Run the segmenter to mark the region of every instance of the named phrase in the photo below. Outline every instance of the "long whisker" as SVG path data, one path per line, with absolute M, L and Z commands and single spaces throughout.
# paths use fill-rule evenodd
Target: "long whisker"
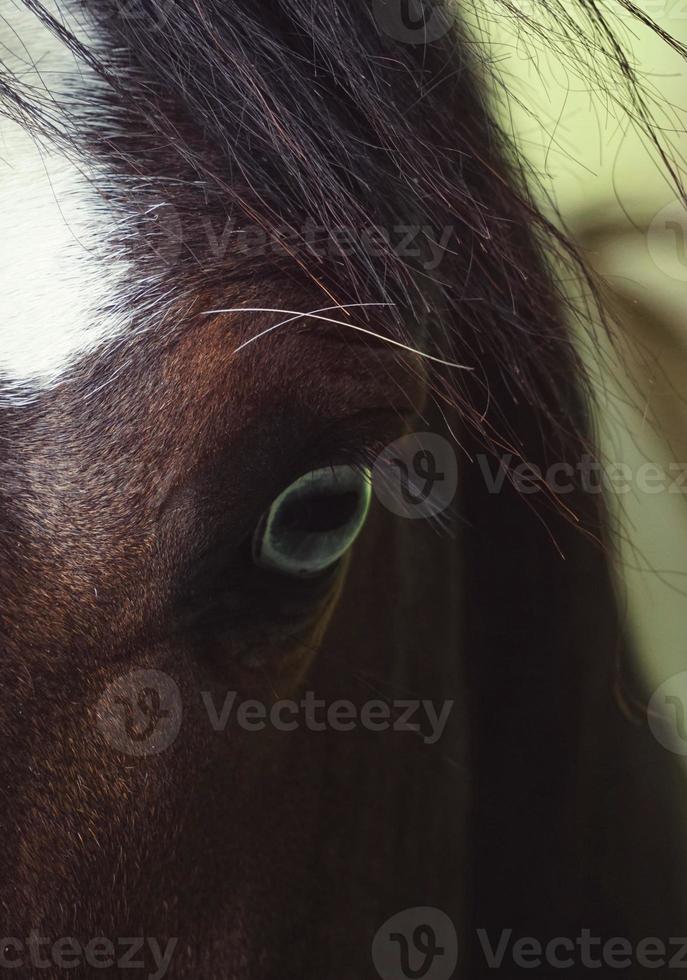
M 396 304 L 381 302 L 368 303 L 340 304 L 333 306 L 329 306 L 311 311 L 306 314 L 301 312 L 287 318 L 267 328 L 259 334 L 245 342 L 235 349 L 234 353 L 236 353 L 255 340 L 273 331 L 306 315 L 310 316 L 327 312 L 338 309 L 344 310 L 363 307 L 380 306 L 390 307 Z M 235 311 L 226 310 L 222 311 L 205 311 L 206 313 L 227 312 L 237 312 Z M 288 311 L 270 310 L 261 310 L 261 312 L 286 312 Z
M 300 318 L 308 317 L 348 328 L 365 334 L 414 354 L 425 359 L 451 368 L 468 371 L 474 370 L 473 366 L 468 366 L 442 359 L 362 326 L 321 315 L 314 311 L 308 312 L 269 308 L 247 308 L 231 308 L 202 311 L 201 315 L 253 312 L 288 314 L 289 319 L 270 326 L 253 337 L 244 342 L 235 349 L 234 354 L 238 352 L 280 326 Z M 390 306 L 395 304 L 381 303 L 374 304 L 350 304 L 350 306 Z M 331 307 L 323 309 L 335 309 L 341 307 Z

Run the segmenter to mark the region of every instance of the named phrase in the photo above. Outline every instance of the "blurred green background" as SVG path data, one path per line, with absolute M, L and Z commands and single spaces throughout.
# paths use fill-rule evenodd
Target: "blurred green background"
M 618 350 L 609 347 L 598 329 L 599 349 L 583 337 L 597 389 L 602 448 L 609 463 L 624 463 L 633 477 L 631 490 L 610 495 L 621 533 L 618 560 L 619 590 L 650 690 L 687 665 L 687 215 L 651 142 L 635 123 L 626 89 L 604 59 L 558 35 L 558 26 L 542 14 L 541 2 L 522 0 L 515 5 L 545 28 L 546 43 L 521 25 L 495 0 L 485 0 L 471 26 L 490 52 L 494 69 L 510 94 L 496 93 L 506 128 L 515 130 L 518 144 L 542 180 L 542 201 L 550 195 L 566 224 L 608 286 L 608 304 L 619 318 Z M 636 68 L 658 127 L 684 177 L 687 142 L 687 63 L 654 33 L 640 26 L 611 0 L 602 7 L 615 12 L 614 27 Z M 639 5 L 677 39 L 687 42 L 687 0 L 640 0 Z M 662 481 L 646 464 L 658 463 L 666 476 Z

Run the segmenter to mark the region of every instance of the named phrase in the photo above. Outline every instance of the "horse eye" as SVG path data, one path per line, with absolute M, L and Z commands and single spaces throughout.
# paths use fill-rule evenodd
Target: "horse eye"
M 311 471 L 299 478 L 277 497 L 257 527 L 253 540 L 253 560 L 261 567 L 298 577 L 312 576 L 324 571 L 338 561 L 352 545 L 364 524 L 369 507 L 371 494 L 370 472 L 345 464 Z

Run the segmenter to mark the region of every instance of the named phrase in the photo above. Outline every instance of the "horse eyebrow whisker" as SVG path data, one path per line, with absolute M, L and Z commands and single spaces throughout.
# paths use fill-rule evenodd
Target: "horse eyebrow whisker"
M 231 308 L 202 311 L 201 315 L 244 313 L 273 313 L 288 314 L 289 318 L 274 324 L 245 341 L 236 348 L 233 353 L 237 353 L 254 342 L 280 327 L 301 318 L 310 317 L 314 319 L 346 327 L 365 334 L 414 354 L 422 358 L 439 364 L 443 366 L 460 370 L 473 371 L 474 367 L 446 360 L 418 349 L 365 327 L 333 318 L 320 315 L 324 311 L 344 307 L 336 306 L 308 312 L 271 308 Z M 392 306 L 396 304 L 388 303 L 362 303 L 360 304 L 349 304 L 347 308 L 366 306 Z
M 354 308 L 377 306 L 394 306 L 395 304 L 383 302 L 372 302 L 368 303 L 339 304 L 313 310 L 306 313 L 297 313 L 270 326 L 254 337 L 245 342 L 235 349 L 234 353 L 236 353 L 253 341 L 275 330 L 304 316 L 312 316 L 338 309 L 345 311 Z M 242 311 L 259 312 L 291 312 L 289 311 L 275 310 L 252 308 L 238 308 Z M 219 312 L 239 312 L 237 308 L 236 310 L 230 310 L 214 311 L 216 310 L 204 311 L 202 315 Z

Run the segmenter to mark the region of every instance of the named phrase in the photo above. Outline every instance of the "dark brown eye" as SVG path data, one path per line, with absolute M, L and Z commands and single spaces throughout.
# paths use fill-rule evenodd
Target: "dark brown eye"
M 283 491 L 276 499 L 257 527 L 253 541 L 253 559 L 257 565 L 292 576 L 301 577 L 312 576 L 324 571 L 340 559 L 351 546 L 365 523 L 371 496 L 371 481 L 369 472 L 354 466 L 338 465 L 312 471 L 302 476 Z

